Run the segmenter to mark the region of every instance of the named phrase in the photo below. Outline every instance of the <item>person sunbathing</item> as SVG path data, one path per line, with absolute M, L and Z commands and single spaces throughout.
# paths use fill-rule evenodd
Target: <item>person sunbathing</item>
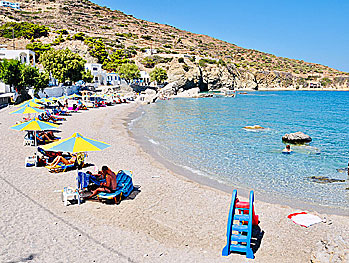
M 38 133 L 37 132 L 36 137 L 37 142 L 42 143 L 53 142 L 54 140 L 55 139 L 51 139 L 46 133 Z
M 70 154 L 71 158 L 69 159 L 64 158 L 66 157 L 61 156 L 57 156 L 53 161 L 53 162 L 48 164 L 48 168 L 52 168 L 59 164 L 60 163 L 62 163 L 66 165 L 70 165 L 75 163 L 77 158 L 76 155 L 77 154 Z
M 116 179 L 116 175 L 111 169 L 106 166 L 103 166 L 102 169 L 102 175 L 105 177 L 106 181 L 105 183 L 101 183 L 99 187 L 95 190 L 93 191 L 91 195 L 86 197 L 85 199 L 90 199 L 95 196 L 99 193 L 102 192 L 106 192 L 110 193 L 115 191 L 116 189 L 117 184 Z
M 52 118 L 49 116 L 46 115 L 48 114 L 43 113 L 42 114 L 38 116 L 38 119 L 41 121 L 55 123 L 56 121 Z

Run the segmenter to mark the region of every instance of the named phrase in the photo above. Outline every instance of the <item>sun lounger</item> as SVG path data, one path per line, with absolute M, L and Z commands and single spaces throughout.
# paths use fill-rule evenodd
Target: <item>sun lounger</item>
M 63 121 L 67 120 L 63 117 L 60 117 L 52 115 L 47 109 L 46 114 L 48 117 L 53 119 L 54 120 L 59 121 Z
M 113 199 L 117 204 L 117 196 L 119 196 L 119 202 L 123 196 L 125 197 L 129 196 L 133 189 L 132 175 L 132 171 L 122 170 L 120 170 L 116 176 L 117 186 L 116 191 L 112 192 L 113 193 L 102 192 L 97 195 L 98 200 L 109 200 Z
M 49 166 L 46 166 L 44 167 L 49 169 L 49 172 L 54 173 L 64 172 L 68 170 L 72 170 L 76 168 L 76 163 L 72 164 L 67 164 L 69 165 L 61 164 L 57 164 L 57 165 L 53 167 Z

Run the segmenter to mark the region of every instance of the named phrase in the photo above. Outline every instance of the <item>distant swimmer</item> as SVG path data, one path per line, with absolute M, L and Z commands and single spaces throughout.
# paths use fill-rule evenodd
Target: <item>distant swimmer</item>
M 285 149 L 282 150 L 282 153 L 286 154 L 290 154 L 292 151 L 290 145 L 286 145 Z

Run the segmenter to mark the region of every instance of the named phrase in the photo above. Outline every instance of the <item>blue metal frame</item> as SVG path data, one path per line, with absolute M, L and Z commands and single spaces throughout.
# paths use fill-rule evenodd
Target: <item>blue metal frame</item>
M 232 198 L 229 213 L 227 227 L 227 242 L 226 246 L 222 249 L 222 256 L 228 256 L 231 252 L 236 251 L 241 252 L 245 252 L 247 258 L 254 259 L 254 255 L 251 248 L 252 228 L 253 211 L 254 195 L 253 191 L 250 192 L 249 203 L 249 208 L 248 220 L 246 215 L 248 214 L 244 215 L 243 211 L 248 209 L 242 208 L 236 208 L 237 190 L 234 190 L 232 194 Z M 236 209 L 240 210 L 242 214 L 235 214 Z M 247 226 L 242 223 L 246 221 L 249 222 Z M 239 224 L 234 224 L 234 220 L 239 221 Z M 238 234 L 232 234 L 233 230 L 238 232 Z M 232 240 L 238 243 L 236 244 L 232 244 Z M 243 232 L 248 234 L 246 235 L 240 234 Z M 246 245 L 243 244 L 246 243 Z
M 235 206 L 237 194 L 237 190 L 233 190 L 231 203 L 228 217 L 227 230 L 227 235 L 226 233 L 227 239 L 227 243 L 225 247 L 223 248 L 222 252 L 222 256 L 227 256 L 230 254 L 231 238 L 232 232 L 232 228 L 233 220 L 235 212 Z

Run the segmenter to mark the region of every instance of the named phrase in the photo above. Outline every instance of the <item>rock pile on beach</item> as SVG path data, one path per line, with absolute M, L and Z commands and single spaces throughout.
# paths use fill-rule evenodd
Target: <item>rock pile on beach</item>
M 282 141 L 294 144 L 302 144 L 307 143 L 312 141 L 312 138 L 308 135 L 307 135 L 302 132 L 298 132 L 294 133 L 286 134 L 282 137 Z

